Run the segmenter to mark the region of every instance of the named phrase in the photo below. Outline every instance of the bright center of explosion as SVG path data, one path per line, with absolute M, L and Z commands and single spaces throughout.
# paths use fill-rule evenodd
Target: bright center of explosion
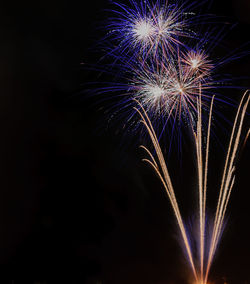
M 134 29 L 134 33 L 139 40 L 147 40 L 153 33 L 154 29 L 150 22 L 146 20 L 139 20 L 135 25 Z
M 185 90 L 185 88 L 182 84 L 178 83 L 177 83 L 175 87 L 177 91 L 178 92 L 182 94 L 184 94 Z
M 148 89 L 148 93 L 153 97 L 157 99 L 158 98 L 159 98 L 164 95 L 164 89 L 162 87 L 155 85 L 153 86 L 148 86 L 147 89 Z
M 191 61 L 191 65 L 192 69 L 195 69 L 199 67 L 200 61 L 197 59 L 192 59 Z

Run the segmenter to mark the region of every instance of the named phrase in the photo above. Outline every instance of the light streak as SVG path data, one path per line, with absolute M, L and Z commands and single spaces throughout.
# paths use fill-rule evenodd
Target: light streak
M 176 198 L 173 186 L 171 180 L 164 158 L 163 154 L 156 135 L 150 120 L 147 114 L 142 105 L 138 102 L 142 110 L 142 112 L 136 108 L 136 110 L 139 114 L 142 120 L 142 122 L 145 126 L 149 134 L 155 149 L 159 163 L 155 159 L 149 150 L 144 146 L 142 146 L 150 156 L 151 160 L 145 159 L 143 160 L 151 165 L 159 177 L 166 191 L 173 209 L 176 218 L 180 229 L 184 244 L 185 245 L 188 257 L 195 279 L 198 279 L 191 250 L 186 231 L 181 214 L 179 208 Z
M 145 146 L 141 146 L 149 156 L 149 159 L 142 159 L 150 164 L 159 177 L 166 191 L 174 212 L 180 230 L 187 254 L 194 276 L 196 282 L 200 284 L 207 284 L 209 273 L 222 231 L 225 216 L 228 205 L 235 180 L 234 171 L 235 173 L 235 166 L 234 164 L 239 146 L 243 123 L 250 98 L 247 91 L 243 97 L 238 108 L 231 135 L 220 187 L 219 194 L 215 216 L 211 241 L 207 248 L 205 240 L 206 238 L 205 232 L 207 187 L 208 167 L 210 140 L 211 126 L 214 98 L 213 96 L 210 106 L 208 126 L 206 137 L 205 152 L 205 159 L 203 159 L 203 154 L 202 115 L 202 110 L 201 93 L 197 101 L 198 116 L 195 131 L 193 127 L 193 132 L 195 141 L 198 175 L 199 209 L 199 249 L 200 247 L 199 263 L 196 263 L 190 244 L 187 237 L 187 232 L 182 217 L 171 180 L 162 151 L 152 124 L 148 116 L 146 111 L 141 103 L 137 101 L 141 110 L 136 109 L 140 116 L 142 121 L 148 132 L 156 152 L 157 160 L 154 156 Z M 205 251 L 209 252 L 206 260 L 205 258 Z M 198 270 L 201 273 L 198 275 Z M 249 133 L 248 130 L 247 138 Z
M 241 101 L 236 115 L 230 140 L 223 173 L 217 206 L 214 223 L 212 238 L 209 251 L 208 262 L 205 277 L 205 281 L 207 281 L 208 276 L 212 263 L 215 252 L 222 232 L 222 228 L 228 204 L 235 179 L 234 173 L 235 169 L 234 163 L 236 158 L 237 151 L 239 146 L 240 138 L 242 130 L 243 123 L 250 97 L 249 94 L 247 97 L 248 91 L 246 91 Z M 247 98 L 245 101 L 245 96 Z

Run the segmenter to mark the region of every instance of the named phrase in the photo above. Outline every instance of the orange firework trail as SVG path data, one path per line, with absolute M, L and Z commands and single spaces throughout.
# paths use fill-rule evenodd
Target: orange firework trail
M 234 176 L 235 168 L 235 162 L 236 156 L 239 146 L 243 123 L 247 108 L 250 98 L 247 91 L 244 95 L 240 103 L 235 119 L 231 136 L 227 153 L 221 185 L 219 195 L 213 229 L 212 238 L 210 246 L 207 267 L 205 277 L 205 284 L 207 281 L 209 272 L 218 243 L 222 232 L 222 228 L 224 221 L 224 219 L 230 197 L 231 193 L 235 180 L 235 174 Z
M 156 153 L 157 160 L 153 155 L 145 146 L 140 146 L 146 151 L 150 158 L 142 160 L 150 164 L 159 177 L 167 193 L 177 221 L 185 247 L 190 265 L 194 275 L 195 281 L 200 284 L 207 284 L 209 273 L 222 231 L 225 216 L 235 179 L 234 173 L 235 169 L 235 161 L 239 146 L 243 123 L 250 98 L 247 91 L 241 100 L 235 119 L 229 144 L 222 178 L 214 221 L 211 241 L 207 249 L 205 246 L 205 233 L 207 186 L 208 165 L 211 124 L 214 98 L 212 98 L 209 115 L 208 128 L 206 136 L 205 155 L 205 159 L 203 158 L 202 109 L 201 94 L 197 100 L 198 118 L 197 117 L 196 131 L 193 130 L 195 141 L 198 175 L 199 209 L 199 242 L 200 255 L 199 263 L 195 262 L 192 250 L 188 239 L 187 234 L 171 180 L 162 151 L 152 124 L 143 106 L 137 102 L 142 110 L 136 109 L 140 116 L 149 134 Z M 205 250 L 208 250 L 208 256 L 205 260 Z M 247 136 L 249 136 L 249 130 Z
M 151 160 L 147 159 L 142 160 L 151 165 L 159 177 L 167 193 L 180 229 L 183 240 L 187 253 L 190 264 L 196 280 L 198 279 L 196 270 L 191 250 L 183 220 L 180 212 L 178 202 L 177 202 L 173 186 L 171 180 L 164 158 L 163 154 L 156 135 L 151 122 L 147 114 L 142 105 L 138 102 L 142 110 L 142 112 L 136 109 L 141 117 L 142 121 L 146 128 L 149 134 L 155 149 L 158 160 L 158 164 L 157 162 L 149 150 L 145 146 L 141 146 L 150 156 Z

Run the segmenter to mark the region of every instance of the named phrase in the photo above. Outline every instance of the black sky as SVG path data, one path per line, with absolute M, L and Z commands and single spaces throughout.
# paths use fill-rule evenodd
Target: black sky
M 0 88 L 0 120 L 1 124 L 0 155 L 0 283 L 97 283 L 101 281 L 106 284 L 185 284 L 190 275 L 177 240 L 178 236 L 170 206 L 158 180 L 149 168 L 141 163 L 142 154 L 135 145 L 128 142 L 114 132 L 115 127 L 107 128 L 103 120 L 103 112 L 93 103 L 83 97 L 84 83 L 97 80 L 89 72 L 81 69 L 80 62 L 95 63 L 99 55 L 92 52 L 91 48 L 103 33 L 96 28 L 105 18 L 108 1 L 46 1 L 39 1 L 2 4 L 0 15 Z M 210 277 L 220 283 L 225 275 L 231 284 L 250 283 L 249 268 L 250 264 L 249 187 L 248 182 L 250 149 L 248 143 L 238 164 L 236 187 L 233 194 L 224 238 Z M 229 34 L 226 39 L 229 46 L 235 47 L 250 40 L 250 5 L 248 0 L 218 0 L 213 3 L 211 11 L 239 24 Z M 182 166 L 171 157 L 171 173 L 187 219 L 194 206 L 194 197 L 195 175 L 194 163 L 187 146 L 184 145 Z M 212 152 L 210 177 L 212 187 L 217 183 L 224 155 L 219 147 Z M 248 56 L 229 66 L 227 72 L 232 72 L 238 76 L 249 76 L 250 61 Z M 250 86 L 250 79 L 244 79 L 244 86 Z M 225 144 L 229 137 L 222 137 L 221 144 Z

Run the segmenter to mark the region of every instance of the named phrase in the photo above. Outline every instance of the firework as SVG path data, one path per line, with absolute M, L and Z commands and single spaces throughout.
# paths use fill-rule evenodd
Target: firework
M 235 174 L 234 176 L 235 168 L 235 161 L 239 146 L 243 123 L 250 97 L 249 94 L 245 102 L 244 100 L 247 95 L 248 90 L 243 97 L 237 112 L 230 140 L 223 173 L 217 206 L 214 222 L 212 237 L 209 249 L 209 254 L 206 272 L 205 277 L 205 283 L 206 283 L 216 249 L 218 245 L 219 240 L 222 233 L 222 229 L 227 208 L 231 193 L 235 180 Z M 249 134 L 249 130 L 246 137 L 247 140 Z
M 214 112 L 218 110 L 221 104 L 234 104 L 230 98 L 224 98 L 216 91 L 221 88 L 227 88 L 232 81 L 218 73 L 218 68 L 232 60 L 244 55 L 231 53 L 231 57 L 227 55 L 223 58 L 214 60 L 212 52 L 223 36 L 223 29 L 211 29 L 205 20 L 211 16 L 202 15 L 198 11 L 198 6 L 203 5 L 206 1 L 199 2 L 193 1 L 189 2 L 178 0 L 174 1 L 160 0 L 153 1 L 147 0 L 129 0 L 129 6 L 115 2 L 111 18 L 106 26 L 107 32 L 104 48 L 106 57 L 111 57 L 112 62 L 104 65 L 105 69 L 113 78 L 113 82 L 109 82 L 95 91 L 98 95 L 106 94 L 99 100 L 113 103 L 109 110 L 111 114 L 109 121 L 115 117 L 122 116 L 127 118 L 126 128 L 133 129 L 139 129 L 135 113 L 131 111 L 135 99 L 141 103 L 147 112 L 155 128 L 163 126 L 163 130 L 167 127 L 170 131 L 169 140 L 171 145 L 174 136 L 182 137 L 180 131 L 184 125 L 189 129 L 193 127 L 198 115 L 196 100 L 200 93 L 202 94 L 202 109 L 208 111 L 211 99 L 216 94 Z M 222 116 L 219 110 L 218 115 Z
M 155 114 L 162 116 L 172 116 L 175 118 L 187 117 L 191 122 L 196 116 L 197 110 L 196 100 L 202 90 L 203 103 L 211 97 L 209 93 L 205 92 L 213 87 L 213 82 L 211 79 L 211 65 L 204 53 L 196 53 L 193 51 L 189 53 L 181 55 L 178 52 L 177 56 L 170 61 L 163 60 L 149 64 L 144 64 L 142 68 L 133 70 L 134 74 L 133 79 L 130 84 L 130 91 L 135 99 L 140 101 L 144 108 Z M 191 64 L 192 60 L 196 62 Z
M 154 4 L 149 1 L 140 1 L 136 2 L 131 0 L 131 7 L 128 7 L 119 3 L 113 3 L 120 9 L 112 11 L 117 15 L 117 17 L 113 17 L 108 27 L 109 31 L 108 38 L 113 41 L 115 46 L 119 45 L 111 52 L 116 55 L 116 51 L 131 55 L 131 51 L 136 54 L 144 55 L 144 57 L 170 54 L 175 52 L 177 46 L 185 45 L 183 40 L 189 38 L 193 38 L 197 37 L 195 32 L 191 28 L 195 14 L 187 10 L 191 7 L 187 7 L 182 3 L 176 3 L 172 4 L 167 1 L 162 1 L 158 0 Z
M 139 105 L 142 109 L 143 113 L 136 109 L 139 114 L 141 118 L 143 123 L 147 129 L 155 149 L 159 163 L 155 159 L 149 150 L 145 146 L 141 146 L 149 155 L 151 160 L 145 158 L 144 161 L 150 164 L 153 168 L 159 177 L 166 191 L 173 209 L 176 218 L 179 226 L 188 257 L 193 272 L 196 280 L 198 279 L 196 270 L 192 254 L 190 245 L 188 239 L 186 230 L 183 221 L 179 208 L 178 202 L 177 202 L 174 190 L 171 180 L 164 158 L 161 148 L 158 141 L 154 130 L 150 120 L 146 112 L 143 108 L 141 104 Z
M 201 96 L 197 100 L 198 118 L 196 128 L 193 132 L 195 140 L 197 161 L 198 177 L 199 207 L 199 249 L 200 247 L 199 261 L 195 263 L 194 255 L 187 237 L 187 232 L 181 214 L 169 173 L 161 149 L 151 122 L 143 106 L 139 103 L 141 110 L 137 110 L 149 134 L 156 153 L 157 160 L 153 155 L 145 146 L 141 146 L 149 156 L 149 159 L 143 159 L 151 165 L 159 177 L 166 191 L 173 209 L 181 234 L 185 247 L 188 258 L 190 264 L 196 281 L 201 284 L 207 284 L 208 276 L 220 237 L 221 237 L 223 224 L 232 189 L 234 184 L 235 178 L 234 174 L 235 168 L 234 164 L 239 146 L 243 123 L 250 97 L 246 92 L 242 99 L 237 112 L 230 140 L 221 183 L 215 216 L 211 241 L 208 247 L 205 246 L 205 233 L 206 207 L 207 185 L 208 163 L 212 113 L 213 109 L 213 98 L 210 107 L 208 128 L 206 136 L 205 155 L 205 163 L 203 160 L 203 150 L 202 119 Z M 205 259 L 205 249 L 208 253 L 208 259 Z
M 201 49 L 196 49 L 198 50 L 190 50 L 182 55 L 182 61 L 187 70 L 185 71 L 187 72 L 197 76 L 201 81 L 203 77 L 205 81 L 211 74 L 211 70 L 213 69 L 213 65 L 209 57 L 205 52 L 205 51 Z
M 100 89 L 100 93 L 112 92 L 125 99 L 118 102 L 121 111 L 125 109 L 130 112 L 136 101 L 135 112 L 129 114 L 129 123 L 138 112 L 152 142 L 156 155 L 155 157 L 145 146 L 141 146 L 149 156 L 145 161 L 151 165 L 159 177 L 169 198 L 185 247 L 185 251 L 196 282 L 200 284 L 206 284 L 213 260 L 222 232 L 226 211 L 235 179 L 234 174 L 235 167 L 234 165 L 239 145 L 243 122 L 250 96 L 244 95 L 237 112 L 229 145 L 215 214 L 210 242 L 207 241 L 206 229 L 207 179 L 212 115 L 215 111 L 215 101 L 221 101 L 215 97 L 216 89 L 225 85 L 228 81 L 215 74 L 216 69 L 230 60 L 229 56 L 215 61 L 211 59 L 210 53 L 223 32 L 221 31 L 213 37 L 212 33 L 205 32 L 203 37 L 194 29 L 196 24 L 200 22 L 203 17 L 192 12 L 195 2 L 189 5 L 179 2 L 171 4 L 167 1 L 156 0 L 154 4 L 148 1 L 138 1 L 130 0 L 131 7 L 116 3 L 117 10 L 113 11 L 116 16 L 111 19 L 109 26 L 108 41 L 111 46 L 108 54 L 115 59 L 115 63 L 111 64 L 113 69 L 118 68 L 114 73 L 115 83 L 109 87 Z M 171 180 L 156 133 L 155 122 L 164 121 L 162 134 L 168 121 L 181 123 L 183 119 L 192 131 L 195 143 L 198 173 L 199 233 L 196 245 L 199 251 L 198 258 L 194 255 L 187 232 L 179 207 Z M 202 114 L 204 110 L 209 112 L 208 120 L 204 121 Z M 207 131 L 204 138 L 203 131 L 207 125 Z M 234 55 L 231 59 L 235 59 L 240 56 Z

